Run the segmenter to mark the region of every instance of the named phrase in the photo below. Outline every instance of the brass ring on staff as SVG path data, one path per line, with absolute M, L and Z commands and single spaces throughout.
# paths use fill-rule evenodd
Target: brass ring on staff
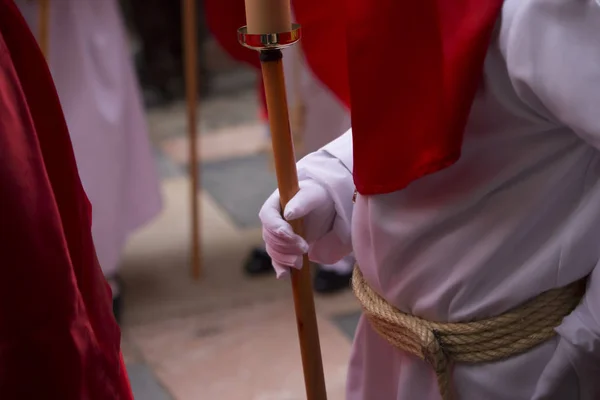
M 238 41 L 245 47 L 255 50 L 264 50 L 281 49 L 293 45 L 301 39 L 301 25 L 294 23 L 291 31 L 287 32 L 267 34 L 251 34 L 247 33 L 247 27 L 245 26 L 238 29 Z

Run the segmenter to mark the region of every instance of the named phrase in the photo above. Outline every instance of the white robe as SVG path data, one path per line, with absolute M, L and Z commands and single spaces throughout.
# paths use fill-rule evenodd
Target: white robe
M 92 205 L 92 232 L 99 260 L 106 277 L 117 272 L 125 242 L 129 234 L 156 215 L 161 209 L 158 175 L 150 146 L 144 112 L 128 46 L 128 41 L 117 0 L 50 0 L 49 44 L 49 64 L 68 125 L 81 180 Z M 34 34 L 38 35 L 39 1 L 17 1 Z
M 312 177 L 327 186 L 336 201 L 335 240 L 325 237 L 310 252 L 316 262 L 332 262 L 353 249 L 358 262 L 371 287 L 401 310 L 434 321 L 462 321 L 498 315 L 547 290 L 564 285 L 593 274 L 583 302 L 557 329 L 559 336 L 522 355 L 503 361 L 479 365 L 457 365 L 452 374 L 458 400 L 592 400 L 600 398 L 600 225 L 600 7 L 597 0 L 505 0 L 500 23 L 488 53 L 483 81 L 472 109 L 459 162 L 448 169 L 420 179 L 401 191 L 385 195 L 359 196 L 353 207 L 351 131 L 299 163 L 300 178 Z M 390 346 L 362 318 L 356 333 L 347 384 L 347 400 L 440 400 L 435 376 L 429 364 Z M 560 381 L 570 371 L 576 381 Z M 549 389 L 556 383 L 559 390 Z

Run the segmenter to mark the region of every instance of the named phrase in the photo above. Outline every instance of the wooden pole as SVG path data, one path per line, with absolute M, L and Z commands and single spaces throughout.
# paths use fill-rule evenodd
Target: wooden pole
M 272 141 L 274 161 L 281 201 L 282 210 L 299 189 L 293 143 L 289 120 L 282 60 L 277 61 L 265 61 L 261 62 Z M 326 400 L 326 391 L 314 301 L 310 268 L 308 256 L 304 255 L 301 270 L 291 268 L 291 277 L 295 309 L 307 398 L 309 400 Z M 302 235 L 303 229 L 301 220 L 289 221 L 296 233 Z
M 39 6 L 38 29 L 38 42 L 41 50 L 45 58 L 48 60 L 49 42 L 49 28 L 50 6 L 50 0 L 39 0 Z
M 260 52 L 262 74 L 265 91 L 275 167 L 282 209 L 299 190 L 293 139 L 291 130 L 284 76 L 282 53 L 280 49 L 265 49 Z M 304 254 L 301 270 L 291 268 L 291 277 L 295 310 L 307 400 L 326 400 L 327 397 L 313 293 L 309 258 Z M 289 0 L 246 0 L 247 34 L 269 34 L 289 32 L 292 28 Z M 302 220 L 289 221 L 296 233 L 302 236 L 303 232 Z
M 188 127 L 189 145 L 189 157 L 191 215 L 191 270 L 193 279 L 198 280 L 201 274 L 201 253 L 200 248 L 201 244 L 200 231 L 200 209 L 199 205 L 200 175 L 198 159 L 197 132 L 197 97 L 198 89 L 197 76 L 198 72 L 197 67 L 197 57 L 198 47 L 196 21 L 196 0 L 182 0 L 183 37 L 185 53 L 185 71 L 186 93 Z

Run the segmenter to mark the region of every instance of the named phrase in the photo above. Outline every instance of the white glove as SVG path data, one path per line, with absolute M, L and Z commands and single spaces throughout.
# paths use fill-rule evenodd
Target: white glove
M 302 255 L 308 253 L 312 244 L 331 232 L 336 215 L 334 201 L 324 187 L 313 179 L 308 178 L 299 182 L 300 191 L 289 201 L 284 211 L 285 221 L 281 215 L 281 211 L 279 191 L 275 191 L 267 200 L 260 211 L 259 216 L 263 225 L 263 238 L 266 244 L 266 249 L 271 258 L 278 279 L 289 274 L 289 267 L 302 268 Z M 294 233 L 291 226 L 286 220 L 294 220 L 304 218 L 304 233 L 305 239 Z
M 320 150 L 310 154 L 298 162 L 297 167 L 300 191 L 288 203 L 285 210 L 285 221 L 281 215 L 279 191 L 274 192 L 264 204 L 259 214 L 263 227 L 263 238 L 278 278 L 287 275 L 290 267 L 301 268 L 302 256 L 307 253 L 312 261 L 324 264 L 333 264 L 352 252 L 351 231 L 351 222 L 353 210 L 352 196 L 355 189 L 352 177 L 352 132 L 350 130 L 343 135 Z M 291 227 L 286 221 L 304 218 L 304 239 L 294 233 Z

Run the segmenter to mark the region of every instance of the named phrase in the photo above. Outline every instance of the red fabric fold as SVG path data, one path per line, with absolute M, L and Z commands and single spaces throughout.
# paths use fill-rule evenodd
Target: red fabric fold
M 112 314 L 110 290 L 103 276 L 97 260 L 91 234 L 91 209 L 78 175 L 68 131 L 49 70 L 34 38 L 12 0 L 0 0 L 0 193 L 0 211 L 2 215 L 0 227 L 0 258 L 2 262 L 0 282 L 0 398 L 8 400 L 57 398 L 63 400 L 126 400 L 133 399 L 120 357 L 120 332 Z
M 357 189 L 361 194 L 382 194 L 402 189 L 416 179 L 447 167 L 458 160 L 466 121 L 482 74 L 484 61 L 491 36 L 502 5 L 503 0 L 431 0 L 409 1 L 387 0 L 292 0 L 296 17 L 304 29 L 303 48 L 309 65 L 317 77 L 351 108 L 354 148 L 354 178 Z

